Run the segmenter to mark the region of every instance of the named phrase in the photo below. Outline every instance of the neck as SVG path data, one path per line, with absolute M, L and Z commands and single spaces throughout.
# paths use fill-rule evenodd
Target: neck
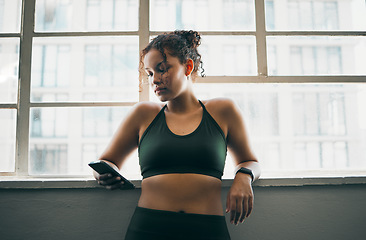
M 169 112 L 180 114 L 190 112 L 197 110 L 197 108 L 201 108 L 201 106 L 197 99 L 193 93 L 190 94 L 182 95 L 174 99 L 169 101 L 167 104 L 167 108 Z

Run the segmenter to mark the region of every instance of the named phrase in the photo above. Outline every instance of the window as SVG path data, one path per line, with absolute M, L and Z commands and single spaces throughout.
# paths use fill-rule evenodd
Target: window
M 138 80 L 138 46 L 138 36 L 101 36 L 97 37 L 83 36 L 82 38 L 78 37 L 38 37 L 33 39 L 31 86 L 32 101 L 39 102 L 56 101 L 65 101 L 70 102 L 83 101 L 138 101 Z M 59 96 L 45 99 L 45 94 L 48 96 L 57 94 Z M 63 97 L 59 97 L 61 93 Z
M 129 19 L 135 19 L 137 11 L 138 5 L 138 1 L 134 0 L 87 0 L 86 13 L 86 29 L 90 31 L 99 30 L 105 31 L 108 30 L 136 30 L 138 21 L 129 21 Z
M 305 1 L 298 0 L 294 1 L 289 1 L 288 8 L 289 6 L 289 11 L 290 29 L 295 30 L 301 29 L 308 30 L 335 30 L 339 29 L 338 5 L 338 1 Z
M 242 110 L 252 146 L 263 167 L 263 177 L 351 175 L 366 174 L 366 111 L 364 105 L 366 101 L 366 8 L 364 0 L 196 0 L 28 0 L 0 0 L 0 149 L 4 156 L 0 160 L 0 176 L 90 176 L 91 172 L 87 163 L 98 158 L 105 148 L 123 118 L 135 103 L 146 100 L 157 101 L 146 86 L 139 92 L 138 79 L 139 50 L 155 35 L 177 29 L 195 29 L 202 33 L 202 43 L 200 50 L 207 78 L 198 78 L 195 88 L 198 98 L 231 97 Z M 122 173 L 131 179 L 141 179 L 136 151 L 125 163 Z M 229 155 L 223 178 L 232 178 L 234 166 Z

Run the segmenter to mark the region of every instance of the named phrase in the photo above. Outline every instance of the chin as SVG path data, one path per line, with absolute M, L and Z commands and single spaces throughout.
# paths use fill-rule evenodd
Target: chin
M 161 97 L 163 98 L 159 98 L 161 102 L 166 102 L 170 100 L 172 100 L 166 97 Z
M 169 100 L 168 98 L 164 96 L 160 96 L 158 95 L 157 97 L 161 102 L 165 102 Z

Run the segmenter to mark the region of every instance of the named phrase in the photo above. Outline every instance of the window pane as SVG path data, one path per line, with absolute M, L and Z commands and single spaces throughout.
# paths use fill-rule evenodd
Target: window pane
M 207 76 L 214 75 L 236 76 L 241 75 L 257 75 L 257 67 L 256 46 L 255 37 L 249 36 L 203 36 L 201 41 L 202 43 L 198 50 L 202 54 L 203 67 Z
M 263 176 L 269 176 L 273 171 L 288 172 L 303 170 L 326 170 L 330 171 L 341 170 L 366 170 L 366 109 L 363 105 L 366 101 L 366 86 L 362 84 L 212 84 L 196 83 L 195 90 L 199 99 L 207 99 L 217 97 L 229 97 L 237 103 L 243 114 L 249 136 L 250 141 L 256 155 L 261 163 L 264 172 Z M 227 178 L 233 177 L 234 165 L 230 163 L 231 159 L 228 158 L 226 168 Z
M 138 26 L 138 0 L 87 0 L 83 1 L 77 0 L 36 0 L 36 12 L 35 17 L 36 19 L 35 30 L 39 32 L 50 31 L 112 31 L 110 30 L 122 31 L 137 30 Z
M 16 142 L 15 138 L 16 134 L 16 109 L 0 109 L 0 150 L 1 154 L 0 163 L 0 172 L 13 172 L 15 169 L 15 144 Z
M 0 38 L 0 103 L 12 103 L 16 102 L 17 96 L 18 77 L 19 57 L 19 38 Z
M 30 175 L 87 175 L 92 173 L 87 164 L 92 161 L 97 160 L 104 150 L 123 119 L 129 110 L 129 107 L 92 107 L 88 108 L 32 108 L 30 120 Z M 124 166 L 129 166 L 129 176 L 138 176 L 140 171 L 136 155 L 135 154 L 131 164 L 129 159 Z
M 20 32 L 21 14 L 21 0 L 0 0 L 0 33 L 13 33 L 17 32 L 18 33 Z
M 138 101 L 138 41 L 137 37 L 90 37 L 78 38 L 71 37 L 67 38 L 35 38 L 33 48 L 32 71 L 32 102 L 81 101 Z
M 268 55 L 268 70 L 270 75 L 366 75 L 366 68 L 364 67 L 366 60 L 366 37 L 320 37 L 310 36 L 308 37 L 267 37 Z
M 230 31 L 239 30 L 255 30 L 254 0 L 171 0 L 150 0 L 150 13 L 151 29 L 155 31 L 163 31 L 179 29 L 193 29 L 201 31 L 210 30 Z
M 251 132 L 256 136 L 269 137 L 273 138 L 279 135 L 279 98 L 278 94 L 280 93 L 276 86 L 271 85 L 253 84 L 212 84 L 196 83 L 194 86 L 194 90 L 199 99 L 209 99 L 219 97 L 227 97 L 233 99 L 242 111 L 247 123 L 251 126 L 249 130 Z
M 366 2 L 363 0 L 349 0 L 345 1 L 341 0 L 331 0 L 327 1 L 321 0 L 311 0 L 307 1 L 301 0 L 267 0 L 265 4 L 266 6 L 266 20 L 267 30 L 308 30 L 335 31 L 339 30 L 356 31 L 362 31 L 366 30 Z

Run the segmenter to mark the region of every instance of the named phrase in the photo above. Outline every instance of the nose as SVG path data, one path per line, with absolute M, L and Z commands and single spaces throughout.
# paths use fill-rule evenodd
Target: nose
M 161 74 L 155 74 L 151 77 L 152 79 L 152 84 L 157 85 L 161 84 L 162 82 L 162 78 Z

